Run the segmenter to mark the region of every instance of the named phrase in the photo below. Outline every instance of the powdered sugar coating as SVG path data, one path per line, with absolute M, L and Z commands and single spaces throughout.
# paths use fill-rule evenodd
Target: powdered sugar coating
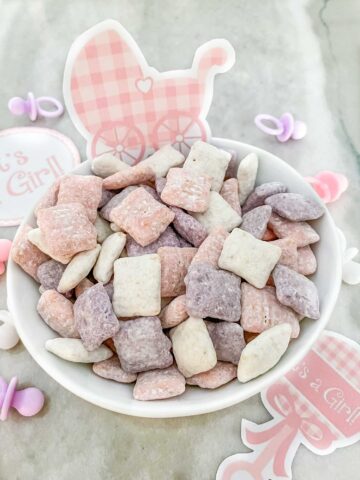
M 192 216 L 188 214 L 181 209 L 176 207 L 171 208 L 175 215 L 175 217 L 173 221 L 173 225 L 175 229 L 179 234 L 183 238 L 191 244 L 197 247 L 202 243 L 207 236 L 207 231 L 205 227 Z
M 48 326 L 62 336 L 68 338 L 79 338 L 79 333 L 75 323 L 73 307 L 73 303 L 55 290 L 46 290 L 41 296 L 37 306 L 37 310 L 39 314 Z
M 185 392 L 185 378 L 174 365 L 168 368 L 139 373 L 133 392 L 133 395 L 136 400 L 144 401 L 149 400 L 157 400 L 169 398 L 180 395 Z
M 320 238 L 316 231 L 306 222 L 294 222 L 284 219 L 278 215 L 273 212 L 269 220 L 269 226 L 279 238 L 292 237 L 295 241 L 298 247 L 303 247 L 317 242 Z
M 190 266 L 188 273 L 185 279 L 186 289 L 186 309 L 190 316 L 201 318 L 209 317 L 224 320 L 231 322 L 235 322 L 240 320 L 241 310 L 240 297 L 241 299 L 241 279 L 237 276 L 231 273 L 216 269 L 208 264 L 196 263 Z
M 128 257 L 144 255 L 153 253 L 157 253 L 157 250 L 161 247 L 165 246 L 174 247 L 180 247 L 180 242 L 172 227 L 168 226 L 164 232 L 160 235 L 158 239 L 154 242 L 144 247 L 140 245 L 128 234 L 127 238 L 126 248 Z
M 166 178 L 157 176 L 155 180 L 155 188 L 159 196 L 161 196 L 161 194 L 166 184 Z
M 315 256 L 310 246 L 306 246 L 298 249 L 297 266 L 296 270 L 299 273 L 306 276 L 315 273 L 317 266 L 317 261 Z
M 115 195 L 102 207 L 100 211 L 100 215 L 106 220 L 110 222 L 111 221 L 110 216 L 112 209 L 120 205 L 123 200 L 132 192 L 138 188 L 138 187 L 134 186 L 125 187 L 122 191 Z
M 158 249 L 158 254 L 160 258 L 161 266 L 161 297 L 171 297 L 181 295 L 185 293 L 185 286 L 184 279 L 187 273 L 190 264 L 196 252 L 195 248 L 162 247 Z
M 266 204 L 271 206 L 274 212 L 286 219 L 293 221 L 305 221 L 317 219 L 324 214 L 324 207 L 315 201 L 300 194 L 294 193 L 280 193 L 268 197 L 265 201 Z
M 244 214 L 242 218 L 241 229 L 251 234 L 258 239 L 263 239 L 264 235 L 266 231 L 268 222 L 270 218 L 272 210 L 270 206 L 265 205 L 263 206 L 255 207 L 255 208 Z
M 239 188 L 239 197 L 240 205 L 244 204 L 247 198 L 254 188 L 257 174 L 258 166 L 258 156 L 254 153 L 250 153 L 242 159 L 238 167 L 237 173 L 237 177 Z
M 166 184 L 161 193 L 161 200 L 169 205 L 178 207 L 193 212 L 203 212 L 208 208 L 211 183 L 211 177 L 205 174 L 198 175 L 192 172 L 187 171 L 181 168 L 173 168 L 169 170 L 166 180 Z
M 269 182 L 258 186 L 248 197 L 245 202 L 243 206 L 243 214 L 255 208 L 264 204 L 267 197 L 269 197 L 282 192 L 287 192 L 287 187 L 279 182 Z
M 162 330 L 160 321 L 158 317 L 141 317 L 130 321 L 122 322 L 119 331 L 114 337 L 114 342 L 123 370 L 129 373 L 133 373 L 169 367 L 173 362 L 173 358 L 170 352 L 171 346 L 171 342 Z
M 110 214 L 110 220 L 134 238 L 134 240 L 142 246 L 146 246 L 156 241 L 159 237 L 173 220 L 175 215 L 169 208 L 155 200 L 147 191 L 142 188 L 138 188 L 127 196 L 117 207 L 113 208 Z
M 79 203 L 66 203 L 68 204 L 59 205 L 38 211 L 38 225 L 43 236 L 49 251 L 62 256 L 72 256 L 79 252 L 95 248 L 97 243 L 97 233 L 95 227 L 89 220 L 84 206 Z
M 300 316 L 290 308 L 281 304 L 277 299 L 274 287 L 267 286 L 262 289 L 258 289 L 244 282 L 242 285 L 242 309 L 241 324 L 244 330 L 255 333 L 259 333 L 278 324 L 285 323 L 289 323 L 292 329 L 291 337 L 295 338 L 299 335 L 300 329 L 299 322 Z
M 213 229 L 207 237 L 200 246 L 198 250 L 193 259 L 192 263 L 207 263 L 215 268 L 218 268 L 218 262 L 223 246 L 225 240 L 229 234 L 225 228 L 221 227 L 218 227 Z
M 221 386 L 226 384 L 237 377 L 237 366 L 230 363 L 221 362 L 217 362 L 217 364 L 211 369 L 205 372 L 199 373 L 193 376 L 186 379 L 186 383 L 190 385 L 194 385 L 206 389 L 215 389 Z
M 161 322 L 162 328 L 171 328 L 176 326 L 188 318 L 186 307 L 186 295 L 181 295 L 176 297 L 167 305 L 163 308 L 159 317 Z
M 56 205 L 57 201 L 57 197 L 58 195 L 61 178 L 58 178 L 49 188 L 47 191 L 39 201 L 36 206 L 34 210 L 34 213 L 35 217 L 36 217 L 39 210 L 44 208 L 48 208 L 53 206 Z
M 109 297 L 103 285 L 99 283 L 85 291 L 78 297 L 74 305 L 74 310 L 75 322 L 85 348 L 89 351 L 93 351 L 101 345 L 103 341 L 113 336 L 118 332 L 120 325 L 113 311 Z
M 215 349 L 218 360 L 232 363 L 237 365 L 239 361 L 241 353 L 245 346 L 244 332 L 242 327 L 238 323 L 205 321 L 209 333 Z
M 99 376 L 108 379 L 113 380 L 120 383 L 132 383 L 136 381 L 137 375 L 133 373 L 128 373 L 123 370 L 116 354 L 114 356 L 106 360 L 99 362 L 93 364 L 93 372 Z
M 154 179 L 155 177 L 154 171 L 149 167 L 140 163 L 128 169 L 124 169 L 104 179 L 103 184 L 104 188 L 111 190 L 121 189 L 131 185 L 138 185 Z
M 277 265 L 272 273 L 276 289 L 276 295 L 279 302 L 291 308 L 304 317 L 308 317 L 313 319 L 317 319 L 320 317 L 319 306 L 319 301 L 317 289 L 314 283 L 304 276 L 282 265 Z
M 101 198 L 98 207 L 99 209 L 103 207 L 117 194 L 113 191 L 107 190 L 103 188 Z
M 234 178 L 230 178 L 224 182 L 220 191 L 220 194 L 229 205 L 241 216 L 241 208 L 239 198 L 239 192 L 238 181 Z
M 278 239 L 269 243 L 277 246 L 281 248 L 281 255 L 278 263 L 287 266 L 292 269 L 297 270 L 298 260 L 298 252 L 296 242 L 292 237 L 287 237 L 282 239 Z
M 43 263 L 38 267 L 37 272 L 37 276 L 39 281 L 45 290 L 54 289 L 56 290 L 58 286 L 63 273 L 65 269 L 64 265 L 56 261 L 51 259 Z

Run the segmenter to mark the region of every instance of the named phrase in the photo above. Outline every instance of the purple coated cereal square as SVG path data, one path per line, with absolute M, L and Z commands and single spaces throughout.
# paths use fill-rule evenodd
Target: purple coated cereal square
M 157 253 L 158 248 L 167 246 L 170 247 L 180 247 L 180 243 L 178 238 L 176 234 L 172 228 L 169 225 L 167 228 L 160 236 L 156 241 L 144 247 L 139 244 L 129 235 L 127 237 L 126 249 L 128 257 L 135 256 L 139 256 L 148 254 Z
M 221 322 L 205 321 L 207 328 L 215 349 L 218 361 L 230 362 L 237 365 L 239 363 L 240 355 L 246 344 L 244 337 L 244 332 L 242 327 L 238 323 L 226 322 Z
M 280 193 L 287 192 L 287 187 L 279 182 L 269 182 L 258 186 L 254 190 L 248 197 L 245 202 L 242 208 L 243 214 L 255 208 L 264 204 L 267 197 Z
M 271 207 L 264 205 L 255 208 L 244 214 L 242 218 L 242 222 L 240 228 L 246 231 L 258 239 L 262 239 L 266 231 L 267 227 L 272 211 Z
M 37 276 L 44 290 L 54 289 L 56 290 L 59 284 L 61 278 L 66 267 L 66 266 L 52 259 L 43 263 L 38 267 L 37 272 Z
M 197 247 L 202 243 L 207 236 L 207 231 L 205 227 L 192 216 L 188 214 L 181 209 L 176 207 L 171 207 L 172 211 L 175 213 L 175 217 L 173 221 L 173 225 L 175 229 L 181 237 L 194 246 Z

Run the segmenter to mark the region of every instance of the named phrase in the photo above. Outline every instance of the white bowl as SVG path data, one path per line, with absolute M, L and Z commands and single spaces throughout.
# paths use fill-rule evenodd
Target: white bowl
M 175 417 L 195 415 L 218 410 L 238 403 L 258 393 L 281 377 L 295 365 L 304 356 L 326 325 L 336 302 L 341 282 L 341 253 L 335 225 L 327 209 L 324 216 L 312 224 L 322 238 L 314 247 L 319 269 L 312 278 L 318 288 L 320 300 L 321 318 L 317 320 L 304 319 L 301 323 L 301 332 L 299 337 L 293 341 L 279 363 L 267 373 L 245 384 L 241 384 L 236 380 L 214 391 L 187 387 L 186 392 L 181 396 L 166 400 L 146 402 L 135 401 L 132 397 L 132 385 L 121 384 L 100 378 L 93 373 L 89 365 L 78 364 L 65 361 L 46 351 L 44 345 L 46 340 L 58 336 L 42 320 L 36 311 L 36 307 L 39 297 L 38 285 L 13 262 L 9 260 L 7 272 L 8 306 L 12 314 L 20 337 L 30 354 L 49 375 L 64 387 L 76 395 L 96 405 L 116 412 L 143 417 Z M 270 153 L 247 144 L 225 139 L 215 138 L 211 142 L 219 147 L 235 151 L 239 160 L 249 153 L 256 152 L 260 160 L 257 184 L 272 181 L 280 181 L 287 185 L 290 191 L 300 193 L 319 201 L 313 190 L 297 172 L 286 163 Z M 90 174 L 90 162 L 84 162 L 74 172 L 78 174 Z M 35 225 L 34 217 L 31 212 L 23 222 Z

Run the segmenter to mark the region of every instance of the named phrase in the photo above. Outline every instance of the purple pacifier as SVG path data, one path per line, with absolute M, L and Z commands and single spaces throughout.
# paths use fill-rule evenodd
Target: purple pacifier
M 44 404 L 44 395 L 39 389 L 32 387 L 16 391 L 17 377 L 13 377 L 8 385 L 2 377 L 0 377 L 0 421 L 6 421 L 10 408 L 14 408 L 23 416 L 27 416 L 27 417 L 36 415 L 42 408 Z
M 49 118 L 55 118 L 63 114 L 64 108 L 60 101 L 59 101 L 53 97 L 49 97 L 45 96 L 36 98 L 32 92 L 28 92 L 27 99 L 19 97 L 14 97 L 9 100 L 8 105 L 10 112 L 17 116 L 28 115 L 31 121 L 35 121 L 38 116 Z M 41 104 L 44 102 L 48 103 L 54 107 L 54 110 L 47 110 L 41 107 Z
M 267 114 L 259 114 L 256 116 L 254 121 L 256 126 L 265 133 L 271 135 L 276 136 L 277 140 L 282 143 L 287 142 L 290 138 L 296 140 L 302 139 L 306 135 L 307 131 L 307 126 L 303 121 L 295 120 L 291 113 L 284 113 L 279 119 L 271 115 Z M 271 123 L 275 126 L 271 127 L 266 125 L 264 121 L 268 123 Z

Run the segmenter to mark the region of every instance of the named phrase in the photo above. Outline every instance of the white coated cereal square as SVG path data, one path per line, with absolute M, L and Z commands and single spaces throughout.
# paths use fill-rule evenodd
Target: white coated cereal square
M 141 256 L 121 258 L 114 262 L 114 285 L 113 306 L 115 313 L 118 317 L 155 316 L 159 314 L 161 309 L 161 267 L 159 254 L 150 254 Z
M 171 168 L 177 167 L 183 164 L 185 159 L 182 153 L 181 153 L 170 145 L 165 145 L 158 150 L 152 155 L 147 158 L 141 162 L 143 166 L 144 165 L 149 166 L 153 170 L 157 177 L 165 177 L 170 169 Z
M 212 177 L 212 184 L 211 189 L 217 192 L 219 192 L 222 186 L 227 168 L 231 158 L 231 154 L 212 145 L 201 141 L 197 141 L 192 146 L 188 156 L 184 164 L 184 169 L 193 171 L 198 174 L 206 174 Z
M 222 227 L 229 231 L 240 225 L 241 221 L 241 217 L 223 198 L 219 193 L 212 191 L 210 193 L 210 199 L 208 209 L 202 213 L 194 213 L 193 215 L 206 229 L 209 233 L 213 228 Z
M 257 239 L 250 234 L 240 229 L 236 228 L 231 233 L 225 241 L 219 260 L 218 264 L 220 268 L 233 272 L 244 279 L 256 288 L 263 288 L 266 284 L 271 273 L 281 255 L 281 248 L 270 243 Z

